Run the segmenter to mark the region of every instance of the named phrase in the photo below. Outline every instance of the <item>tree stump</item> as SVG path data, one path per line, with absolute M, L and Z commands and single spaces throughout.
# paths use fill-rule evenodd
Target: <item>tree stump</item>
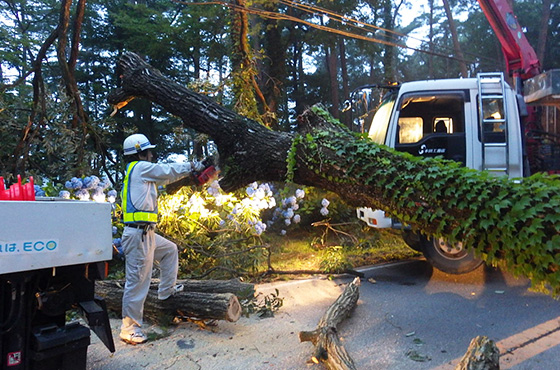
M 185 289 L 168 300 L 162 301 L 157 298 L 157 291 L 158 281 L 153 279 L 144 307 L 144 314 L 145 318 L 155 323 L 166 322 L 179 315 L 203 320 L 208 319 L 224 320 L 234 322 L 240 318 L 242 309 L 237 296 L 246 297 L 254 294 L 254 288 L 252 284 L 243 283 L 236 279 L 225 281 L 209 280 L 211 281 L 181 280 L 177 284 L 183 284 Z M 122 310 L 122 297 L 125 280 L 104 280 L 96 282 L 95 293 L 105 299 L 108 309 L 120 314 Z
M 299 338 L 301 342 L 310 341 L 315 345 L 315 352 L 311 359 L 316 363 L 323 362 L 328 369 L 339 370 L 350 370 L 355 369 L 355 365 L 338 338 L 337 331 L 337 327 L 350 313 L 352 309 L 356 306 L 359 296 L 360 279 L 357 276 L 345 289 L 344 291 L 337 299 L 327 310 L 320 320 L 316 329 L 312 331 L 303 331 L 299 333 Z
M 499 370 L 499 351 L 495 343 L 484 336 L 478 336 L 471 340 L 471 341 L 467 351 L 455 369 L 456 370 Z

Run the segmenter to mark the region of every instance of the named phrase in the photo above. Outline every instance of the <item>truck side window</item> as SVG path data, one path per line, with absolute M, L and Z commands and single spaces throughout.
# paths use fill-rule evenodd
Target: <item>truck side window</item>
M 399 102 L 398 117 L 398 123 L 395 140 L 395 149 L 418 156 L 427 157 L 439 156 L 466 164 L 465 115 L 466 92 L 460 91 L 443 91 L 436 92 L 428 91 L 419 93 L 404 94 Z
M 484 141 L 492 143 L 493 142 L 505 142 L 505 116 L 503 104 L 503 99 L 499 98 L 497 99 L 483 99 L 482 113 L 483 115 L 482 128 L 484 132 Z M 479 138 L 482 142 L 482 139 L 479 131 Z
M 418 142 L 423 136 L 423 121 L 421 117 L 404 117 L 399 119 L 399 123 L 398 140 L 399 143 L 411 143 Z

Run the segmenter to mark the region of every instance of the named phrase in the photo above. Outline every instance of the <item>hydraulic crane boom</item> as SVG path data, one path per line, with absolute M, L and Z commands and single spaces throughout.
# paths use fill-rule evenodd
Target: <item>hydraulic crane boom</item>
M 510 75 L 525 80 L 533 77 L 541 73 L 541 67 L 535 51 L 526 38 L 514 14 L 512 9 L 507 0 L 477 0 L 499 40 L 506 60 L 507 70 Z

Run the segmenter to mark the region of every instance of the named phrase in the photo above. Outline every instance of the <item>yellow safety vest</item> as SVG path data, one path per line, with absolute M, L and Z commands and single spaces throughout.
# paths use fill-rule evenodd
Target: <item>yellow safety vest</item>
M 134 206 L 131 200 L 129 189 L 129 180 L 131 173 L 138 161 L 135 161 L 128 164 L 123 186 L 121 197 L 122 201 L 123 220 L 125 224 L 130 223 L 157 223 L 157 209 L 153 211 L 149 211 L 139 210 Z

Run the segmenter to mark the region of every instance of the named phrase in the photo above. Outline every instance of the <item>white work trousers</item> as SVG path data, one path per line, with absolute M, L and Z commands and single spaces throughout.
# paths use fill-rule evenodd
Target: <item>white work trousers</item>
M 122 322 L 121 331 L 129 333 L 142 326 L 144 305 L 149 289 L 154 261 L 159 262 L 160 274 L 160 282 L 158 292 L 158 299 L 165 299 L 173 293 L 176 282 L 178 269 L 178 252 L 176 244 L 155 233 L 154 227 L 149 228 L 143 236 L 144 230 L 125 226 L 122 237 L 122 244 L 126 265 L 126 281 L 124 289 L 122 305 Z

